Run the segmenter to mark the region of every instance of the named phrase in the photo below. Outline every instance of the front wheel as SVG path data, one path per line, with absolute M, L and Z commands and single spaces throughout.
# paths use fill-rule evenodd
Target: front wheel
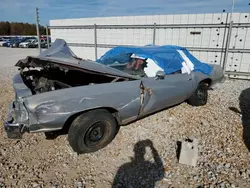
M 206 105 L 208 98 L 208 87 L 206 83 L 200 83 L 197 88 L 196 90 L 188 100 L 187 99 L 188 104 L 192 105 L 193 106 L 201 106 Z
M 73 150 L 79 154 L 94 152 L 104 147 L 110 143 L 116 135 L 117 125 L 115 118 L 108 111 L 100 109 L 96 110 L 95 110 L 84 113 L 77 117 L 73 122 L 70 127 L 68 134 L 68 139 L 69 143 Z

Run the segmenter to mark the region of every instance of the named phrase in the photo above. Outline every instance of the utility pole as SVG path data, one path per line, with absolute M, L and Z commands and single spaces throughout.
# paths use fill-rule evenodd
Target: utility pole
M 232 9 L 230 17 L 230 23 L 232 20 L 232 16 L 234 12 L 235 6 L 235 0 L 232 0 Z
M 48 25 L 46 25 L 46 30 L 47 44 L 47 48 L 51 47 L 49 45 L 49 34 Z
M 231 37 L 233 26 L 232 16 L 233 16 L 235 5 L 235 0 L 232 0 L 232 8 L 230 16 L 230 20 L 229 24 L 228 33 L 227 37 L 226 46 L 225 52 L 223 65 L 222 68 L 225 74 L 226 68 L 226 66 L 228 57 L 228 53 L 230 45 Z
M 38 43 L 39 55 L 41 52 L 41 45 L 40 41 L 41 43 L 40 39 L 39 24 L 39 17 L 38 8 L 35 9 L 36 19 L 36 27 L 37 33 Z

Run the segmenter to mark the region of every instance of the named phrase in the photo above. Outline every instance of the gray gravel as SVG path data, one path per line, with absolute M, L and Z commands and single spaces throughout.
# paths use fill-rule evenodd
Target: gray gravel
M 69 147 L 66 136 L 61 136 L 54 140 L 46 140 L 44 134 L 25 134 L 23 140 L 8 140 L 1 125 L 0 132 L 0 187 L 107 187 L 111 187 L 114 181 L 117 186 L 140 187 L 250 187 L 250 154 L 243 140 L 243 128 L 240 114 L 235 111 L 240 110 L 239 97 L 242 91 L 250 87 L 250 82 L 241 80 L 227 80 L 215 90 L 209 92 L 209 100 L 207 105 L 203 107 L 192 107 L 185 103 L 179 105 L 150 116 L 129 125 L 122 127 L 113 142 L 103 149 L 94 153 L 79 156 Z M 176 155 L 176 142 L 188 138 L 197 138 L 199 142 L 199 156 L 197 168 L 179 164 Z M 17 69 L 4 66 L 0 66 L 0 83 L 1 87 L 0 98 L 1 121 L 3 122 L 6 116 L 9 103 L 14 97 L 10 79 Z

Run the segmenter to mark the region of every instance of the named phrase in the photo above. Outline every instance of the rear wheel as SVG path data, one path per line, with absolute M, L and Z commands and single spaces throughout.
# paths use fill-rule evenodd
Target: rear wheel
M 208 87 L 206 83 L 200 83 L 197 88 L 196 90 L 188 100 L 187 99 L 188 104 L 192 105 L 193 106 L 201 106 L 206 105 L 208 98 Z
M 117 128 L 117 124 L 115 118 L 108 111 L 100 109 L 101 110 L 96 110 L 87 112 L 82 114 L 75 119 L 71 125 L 68 134 L 68 140 L 70 145 L 74 151 L 80 154 L 85 153 L 94 152 L 104 147 L 110 143 L 113 139 L 115 136 Z

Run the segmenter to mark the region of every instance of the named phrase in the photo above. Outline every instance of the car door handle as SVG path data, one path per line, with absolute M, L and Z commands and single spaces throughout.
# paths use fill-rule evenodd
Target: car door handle
M 188 81 L 192 80 L 192 78 L 188 78 Z

